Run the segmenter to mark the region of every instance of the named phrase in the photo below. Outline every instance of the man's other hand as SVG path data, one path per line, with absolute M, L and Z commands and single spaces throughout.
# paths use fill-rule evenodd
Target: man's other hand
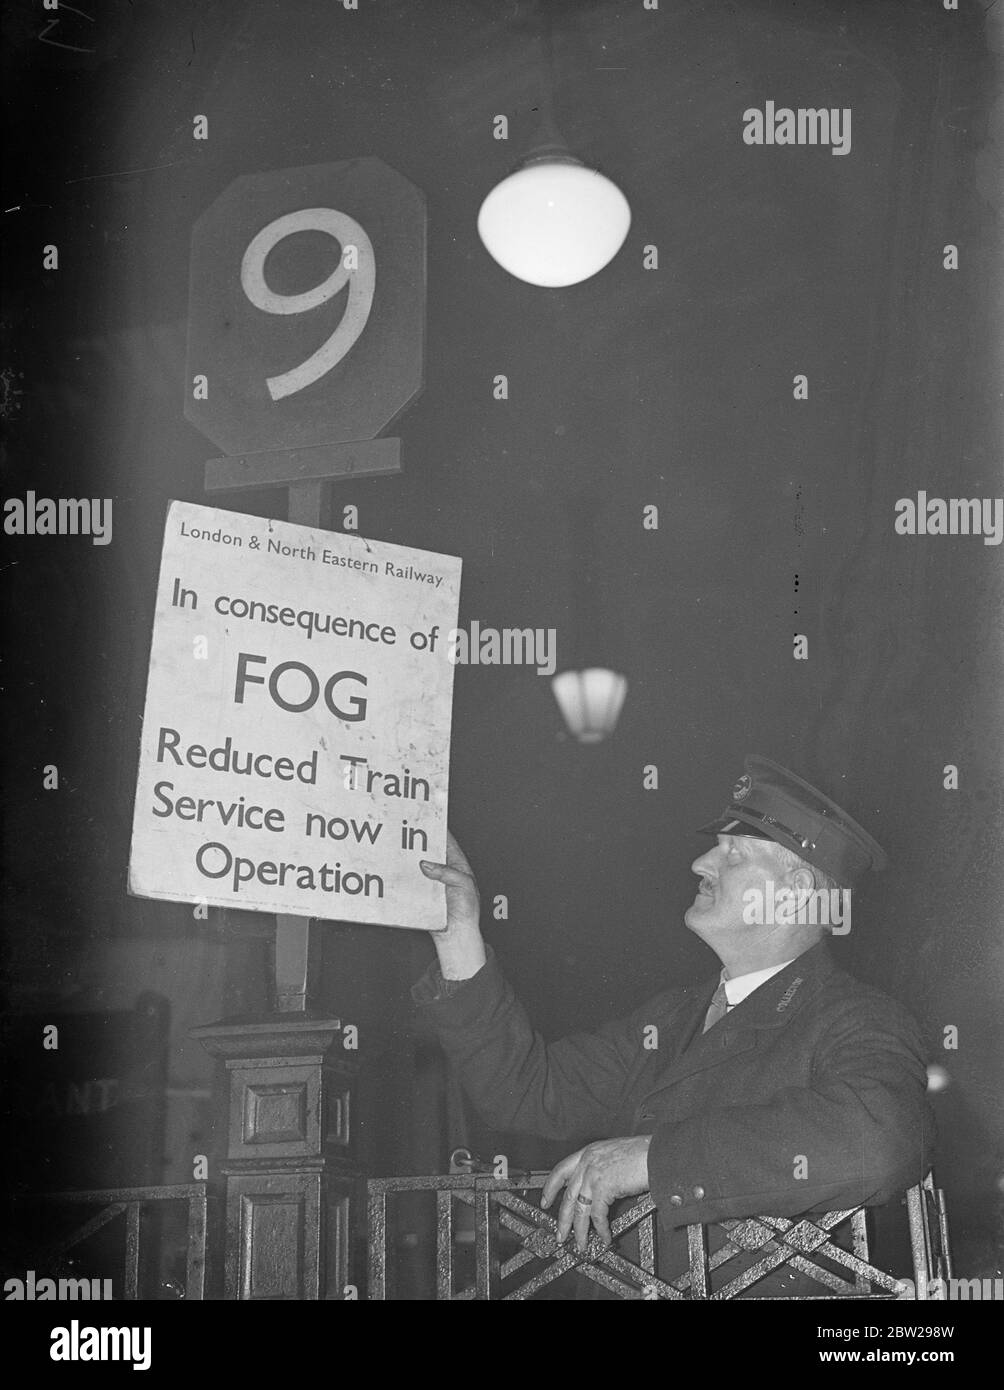
M 541 1207 L 547 1209 L 563 1186 L 566 1190 L 558 1214 L 558 1242 L 563 1243 L 573 1229 L 579 1252 L 585 1251 L 591 1222 L 605 1245 L 611 1245 L 612 1239 L 608 1217 L 610 1205 L 619 1198 L 643 1193 L 649 1190 L 648 1153 L 652 1135 L 598 1141 L 588 1145 L 560 1162 L 549 1175 L 542 1192 Z

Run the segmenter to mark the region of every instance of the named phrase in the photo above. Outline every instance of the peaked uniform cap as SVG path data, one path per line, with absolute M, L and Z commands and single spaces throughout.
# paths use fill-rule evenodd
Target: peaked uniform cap
M 699 833 L 749 835 L 776 841 L 831 876 L 840 886 L 851 887 L 868 869 L 881 870 L 889 863 L 880 845 L 853 818 L 826 795 L 789 770 L 763 755 L 748 755 L 745 760 L 745 772 L 732 789 L 731 800 L 719 818 L 701 828 Z

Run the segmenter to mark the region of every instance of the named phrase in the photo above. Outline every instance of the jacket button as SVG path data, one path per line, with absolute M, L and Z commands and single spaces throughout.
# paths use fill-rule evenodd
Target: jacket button
M 677 1194 L 673 1194 L 670 1198 L 671 1204 L 675 1206 L 683 1206 L 683 1199 L 681 1195 Z
M 695 1199 L 700 1200 L 704 1198 L 705 1194 L 705 1190 L 702 1186 L 698 1185 L 693 1188 L 693 1195 Z

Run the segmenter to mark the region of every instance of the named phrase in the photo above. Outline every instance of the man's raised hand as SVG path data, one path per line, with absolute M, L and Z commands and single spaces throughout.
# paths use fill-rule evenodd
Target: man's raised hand
M 469 862 L 453 835 L 447 831 L 447 856 L 445 864 L 424 860 L 419 861 L 419 866 L 426 877 L 443 883 L 446 891 L 447 925 L 445 931 L 432 933 L 444 979 L 467 979 L 477 973 L 485 963 L 486 955 L 479 927 L 480 903 L 478 888 Z

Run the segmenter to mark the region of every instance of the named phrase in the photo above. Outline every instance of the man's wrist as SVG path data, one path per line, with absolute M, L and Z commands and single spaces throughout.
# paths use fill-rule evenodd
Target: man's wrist
M 441 965 L 438 959 L 430 965 L 423 976 L 412 988 L 412 995 L 416 1004 L 423 1005 L 433 1004 L 450 998 L 466 990 L 469 985 L 473 987 L 473 981 L 481 977 L 492 957 L 491 951 L 486 948 L 486 959 L 482 966 L 471 975 L 460 978 L 451 978 L 444 975 Z
M 461 940 L 439 940 L 434 938 L 440 971 L 444 980 L 463 981 L 472 978 L 483 968 L 487 958 L 484 943 L 479 933 Z

